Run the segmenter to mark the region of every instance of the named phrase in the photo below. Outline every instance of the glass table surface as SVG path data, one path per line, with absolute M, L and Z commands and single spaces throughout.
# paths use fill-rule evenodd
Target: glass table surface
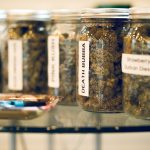
M 150 130 L 150 120 L 146 120 L 138 119 L 125 113 L 99 113 L 87 112 L 76 106 L 68 106 L 58 105 L 53 109 L 48 112 L 47 112 L 36 118 L 28 120 L 18 120 L 0 119 L 0 132 L 5 132 L 26 133 L 102 133 L 121 132 L 149 132 Z

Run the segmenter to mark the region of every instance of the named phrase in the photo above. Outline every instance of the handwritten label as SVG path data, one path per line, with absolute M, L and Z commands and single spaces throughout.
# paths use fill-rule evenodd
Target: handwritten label
M 122 72 L 124 73 L 138 75 L 146 76 L 150 76 L 150 57 L 149 55 L 131 54 L 122 54 Z
M 23 52 L 22 41 L 20 40 L 9 40 L 8 43 L 8 88 L 11 90 L 22 90 L 23 88 L 23 61 L 22 63 Z
M 49 36 L 48 39 L 48 86 L 51 87 L 55 88 L 59 88 L 60 81 L 59 80 L 59 37 L 57 36 Z

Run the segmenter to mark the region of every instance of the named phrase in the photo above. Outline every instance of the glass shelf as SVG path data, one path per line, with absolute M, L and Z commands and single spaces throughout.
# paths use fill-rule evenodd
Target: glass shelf
M 31 133 L 98 133 L 117 132 L 149 132 L 150 130 L 150 120 L 147 120 L 137 119 L 124 113 L 97 113 L 87 112 L 80 109 L 79 107 L 75 106 L 63 106 L 59 105 L 47 113 L 43 114 L 43 115 L 31 120 L 0 120 L 0 132 L 9 132 L 22 133 L 26 132 Z

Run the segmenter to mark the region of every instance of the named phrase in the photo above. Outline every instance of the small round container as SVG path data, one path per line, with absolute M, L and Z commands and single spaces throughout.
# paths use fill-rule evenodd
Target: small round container
M 149 119 L 150 119 L 150 64 L 150 12 L 150 8 L 133 8 L 131 9 L 130 10 L 130 16 L 131 24 L 130 29 L 124 40 L 124 52 L 122 56 L 122 70 L 124 74 L 123 77 L 124 84 L 123 88 L 125 109 L 126 112 L 138 118 Z
M 102 8 L 98 9 L 86 9 L 82 11 L 81 22 L 81 28 L 79 38 L 79 48 L 77 56 L 78 61 L 77 70 L 78 77 L 77 84 L 78 84 L 77 99 L 78 103 L 84 110 L 96 112 L 119 112 L 123 111 L 122 94 L 122 82 L 121 61 L 121 57 L 123 50 L 123 39 L 128 29 L 128 9 L 106 8 Z
M 52 95 L 59 96 L 63 96 L 64 98 L 61 104 L 68 105 L 76 105 L 76 58 L 77 42 L 76 38 L 79 25 L 79 10 L 61 9 L 57 10 L 53 10 L 52 13 L 52 29 L 50 33 L 49 32 L 48 45 L 48 79 L 49 93 Z
M 43 93 L 43 94 L 47 93 L 47 39 L 48 35 L 47 32 L 47 28 L 50 24 L 50 12 L 42 10 L 34 11 L 36 10 L 10 10 L 7 15 L 8 23 L 8 30 L 4 33 L 6 34 L 5 47 L 2 51 L 2 87 L 4 93 L 16 92 L 23 93 L 39 93 L 37 94 Z

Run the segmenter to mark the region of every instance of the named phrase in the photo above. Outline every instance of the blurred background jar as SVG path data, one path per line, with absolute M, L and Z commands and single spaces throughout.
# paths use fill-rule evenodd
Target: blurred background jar
M 2 61 L 1 57 L 2 53 L 1 55 L 2 50 L 5 48 L 6 35 L 7 27 L 7 18 L 6 20 L 7 16 L 6 11 L 2 10 L 0 10 L 0 93 L 2 90 Z
M 108 8 L 101 8 L 97 9 L 86 9 L 82 11 L 81 22 L 81 28 L 79 38 L 78 62 L 77 68 L 78 80 L 78 84 L 77 99 L 78 103 L 84 110 L 98 112 L 119 112 L 123 111 L 122 94 L 122 82 L 121 61 L 121 57 L 123 50 L 123 38 L 126 33 L 128 29 L 128 9 Z
M 4 93 L 14 92 L 29 93 L 47 93 L 47 56 L 47 25 L 50 24 L 50 15 L 48 11 L 44 11 L 40 10 L 36 11 L 32 10 L 10 10 L 7 15 L 8 23 L 8 30 L 6 30 L 6 35 L 5 48 L 2 49 L 2 88 Z
M 150 119 L 150 9 L 148 8 L 131 8 L 130 11 L 131 26 L 129 31 L 127 35 L 125 36 L 124 41 L 124 52 L 122 56 L 122 70 L 124 74 L 123 76 L 124 86 L 124 95 L 125 111 L 132 115 L 137 117 L 146 119 Z
M 61 104 L 68 105 L 75 105 L 76 103 L 76 59 L 77 39 L 76 41 L 77 32 L 79 25 L 79 10 L 67 9 L 61 9 L 59 10 L 53 10 L 52 13 L 52 29 L 50 33 L 49 32 L 48 45 L 48 78 L 49 94 L 57 96 L 57 95 L 65 97 L 64 98 L 64 99 L 61 103 Z

